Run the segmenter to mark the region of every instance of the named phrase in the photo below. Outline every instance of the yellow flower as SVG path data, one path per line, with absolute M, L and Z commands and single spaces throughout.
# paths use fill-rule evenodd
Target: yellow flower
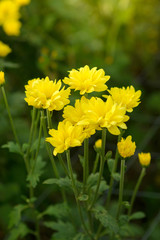
M 81 146 L 83 141 L 85 137 L 83 133 L 83 129 L 82 126 L 73 125 L 68 121 L 62 122 L 60 122 L 58 126 L 58 130 L 52 129 L 49 130 L 49 135 L 50 133 L 51 137 L 46 138 L 46 141 L 50 143 L 51 145 L 55 147 L 54 151 L 53 152 L 54 155 L 57 155 L 57 153 L 62 153 L 66 150 L 71 147 Z
M 108 90 L 113 99 L 116 103 L 120 104 L 125 107 L 126 107 L 126 111 L 131 112 L 132 112 L 134 107 L 138 106 L 140 102 L 141 91 L 140 90 L 136 91 L 135 90 L 133 86 L 128 86 L 125 90 L 125 87 L 119 88 L 115 87 L 110 90 Z
M 151 158 L 151 154 L 149 153 L 142 153 L 144 152 L 140 153 L 139 152 L 138 156 L 140 164 L 144 167 L 146 167 L 150 164 Z
M 132 142 L 132 137 L 130 136 L 129 135 L 126 139 L 122 138 L 120 142 L 119 141 L 117 145 L 119 153 L 123 158 L 129 157 L 133 155 L 134 155 L 136 147 L 135 142 Z
M 80 90 L 80 94 L 82 95 L 86 93 L 90 93 L 96 91 L 96 92 L 100 92 L 106 90 L 107 88 L 108 87 L 104 84 L 110 79 L 110 76 L 105 76 L 105 73 L 103 69 L 96 70 L 98 69 L 95 67 L 91 69 L 86 65 L 85 67 L 81 67 L 78 72 L 78 70 L 73 69 L 70 71 L 69 72 L 69 77 L 65 77 L 63 81 L 64 81 L 64 83 L 69 85 L 71 89 Z
M 99 149 L 102 148 L 102 139 L 98 139 L 95 143 L 94 147 L 95 145 L 95 148 Z
M 4 1 L 0 1 L 0 25 L 4 25 L 7 21 L 16 20 L 18 20 L 20 16 L 19 12 L 19 8 L 17 4 L 12 0 L 2 0 Z
M 3 85 L 5 82 L 4 72 L 2 71 L 0 71 L 0 85 Z
M 6 44 L 1 41 L 0 42 L 0 57 L 5 57 L 6 56 L 12 51 L 10 47 Z
M 63 112 L 63 116 L 65 120 L 66 121 L 70 121 L 72 124 L 77 125 L 75 124 L 80 125 L 84 128 L 83 129 L 85 134 L 86 134 L 86 139 L 95 133 L 95 125 L 90 124 L 90 122 L 85 118 L 85 114 L 86 108 L 88 105 L 90 100 L 84 97 L 84 96 L 80 99 L 82 100 L 76 100 L 75 105 L 75 107 L 69 105 L 65 107 Z
M 62 84 L 60 79 L 57 83 L 56 81 L 54 82 L 47 77 L 44 79 L 45 78 L 39 79 L 39 78 L 28 81 L 28 85 L 25 85 L 26 92 L 25 90 L 26 96 L 25 100 L 28 104 L 29 105 L 33 106 L 36 108 L 40 108 L 47 109 L 50 111 L 57 110 L 61 110 L 64 106 L 65 105 L 69 103 L 69 99 L 68 98 L 70 93 L 70 89 L 66 89 L 65 91 L 64 87 L 60 90 Z
M 10 36 L 18 36 L 20 33 L 21 24 L 18 20 L 12 19 L 10 19 L 4 22 L 6 23 L 3 24 L 3 28 L 6 34 Z
M 16 4 L 20 5 L 18 6 L 28 5 L 30 2 L 30 0 L 15 0 Z

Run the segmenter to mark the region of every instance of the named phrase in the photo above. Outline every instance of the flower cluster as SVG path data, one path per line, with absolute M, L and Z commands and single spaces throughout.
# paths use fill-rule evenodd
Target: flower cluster
M 62 84 L 60 80 L 57 83 L 56 81 L 54 82 L 47 77 L 41 79 L 39 78 L 31 80 L 28 83 L 28 85 L 25 85 L 26 92 L 25 90 L 26 96 L 25 101 L 29 104 L 27 105 L 33 106 L 36 108 L 40 108 L 47 109 L 50 111 L 57 110 L 61 110 L 64 106 L 65 105 L 69 103 L 68 97 L 70 93 L 70 90 L 68 89 L 65 90 L 64 87 L 60 90 Z
M 4 57 L 8 55 L 11 51 L 11 48 L 6 44 L 1 41 L 0 42 L 0 57 Z
M 20 17 L 20 13 L 19 11 L 21 6 L 24 5 L 29 4 L 30 2 L 30 0 L 3 0 L 1 1 L 0 2 L 0 24 L 7 35 L 14 36 L 18 36 L 20 33 L 21 22 L 19 21 Z
M 46 139 L 54 146 L 54 155 L 61 153 L 71 147 L 80 146 L 83 142 L 85 138 L 89 138 L 91 135 L 95 134 L 96 130 L 101 130 L 105 128 L 113 135 L 120 135 L 120 129 L 127 129 L 126 123 L 129 119 L 129 116 L 125 113 L 131 112 L 134 107 L 139 106 L 141 91 L 136 92 L 133 86 L 121 89 L 115 88 L 107 91 L 110 93 L 105 101 L 100 98 L 96 97 L 87 98 L 86 96 L 82 96 L 80 99 L 76 99 L 74 106 L 68 105 L 69 99 L 70 89 L 79 90 L 81 95 L 97 91 L 103 91 L 108 89 L 106 83 L 110 77 L 105 75 L 104 70 L 95 68 L 90 69 L 87 65 L 77 70 L 74 69 L 69 72 L 69 77 L 64 78 L 62 81 L 70 86 L 68 89 L 64 89 L 64 87 L 60 90 L 62 83 L 61 81 L 55 82 L 51 81 L 48 77 L 41 79 L 34 79 L 29 81 L 25 87 L 26 91 L 26 96 L 25 101 L 30 105 L 39 108 L 48 109 L 49 111 L 60 110 L 66 105 L 63 111 L 63 121 L 58 124 L 58 130 L 52 129 L 48 133 L 52 136 Z M 130 135 L 126 140 L 122 140 L 119 144 L 119 150 L 123 157 L 131 156 L 135 150 L 135 143 L 132 143 Z M 127 148 L 129 152 L 125 152 Z

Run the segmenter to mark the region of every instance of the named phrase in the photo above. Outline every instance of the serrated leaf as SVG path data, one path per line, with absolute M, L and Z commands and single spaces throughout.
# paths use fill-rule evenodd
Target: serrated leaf
M 112 176 L 114 180 L 119 181 L 120 181 L 120 174 L 118 173 L 113 173 Z
M 145 213 L 143 212 L 139 212 L 141 211 L 137 212 L 136 212 L 132 214 L 129 218 L 129 220 L 140 219 L 144 218 L 145 217 Z
M 103 226 L 109 229 L 112 234 L 112 232 L 117 233 L 119 230 L 118 224 L 116 220 L 116 219 L 111 216 L 104 208 L 100 207 L 97 207 L 93 209 L 94 214 L 96 219 L 100 221 Z
M 100 195 L 105 191 L 109 189 L 109 184 L 108 186 L 105 180 L 101 180 L 98 192 L 98 195 Z M 97 187 L 97 184 L 95 185 L 91 188 L 93 192 L 95 192 Z
M 43 157 L 39 156 L 37 158 L 35 167 L 33 171 L 30 171 L 29 175 L 28 173 L 27 181 L 29 181 L 34 189 L 36 187 L 38 182 L 39 182 L 40 176 L 42 175 L 43 171 L 43 169 L 46 164 L 43 160 L 42 162 L 42 158 Z
M 59 222 L 44 222 L 44 225 L 47 227 L 53 229 L 51 230 L 56 230 L 57 232 L 52 235 L 51 240 L 73 240 L 73 236 L 74 237 L 76 233 L 74 228 L 72 224 L 69 222 L 57 221 Z
M 87 201 L 89 197 L 88 195 L 84 194 L 80 195 L 79 194 L 78 199 L 81 201 Z
M 7 227 L 12 228 L 14 226 L 18 225 L 21 219 L 21 214 L 23 210 L 27 208 L 27 206 L 25 205 L 20 204 L 16 206 L 15 206 L 11 212 L 9 218 L 9 226 Z
M 110 173 L 112 173 L 115 161 L 114 159 L 108 159 L 108 161 L 107 162 Z
M 21 149 L 20 148 L 18 144 L 14 142 L 10 141 L 6 144 L 2 145 L 2 148 L 8 148 L 10 152 L 14 153 L 18 153 L 18 154 L 22 155 Z
M 71 180 L 67 177 L 63 178 L 58 178 L 60 179 L 52 178 L 48 179 L 43 182 L 45 184 L 55 184 L 59 186 L 60 187 L 62 187 L 72 189 L 72 187 Z
M 11 240 L 18 240 L 20 237 L 21 239 L 31 232 L 28 228 L 24 223 L 20 223 L 19 225 L 11 230 L 10 233 L 9 237 L 6 239 Z
M 128 215 L 120 215 L 119 220 L 119 224 L 120 226 L 128 223 L 129 218 Z
M 69 214 L 69 208 L 67 204 L 65 203 L 61 203 L 53 205 L 50 206 L 43 212 L 39 215 L 40 217 L 46 215 L 53 216 L 57 218 L 58 219 L 62 219 L 68 216 Z

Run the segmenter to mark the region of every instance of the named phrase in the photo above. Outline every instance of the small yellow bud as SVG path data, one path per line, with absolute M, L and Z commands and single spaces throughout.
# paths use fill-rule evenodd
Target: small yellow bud
M 149 153 L 142 153 L 144 152 L 140 153 L 139 152 L 138 156 L 140 164 L 144 167 L 146 167 L 150 164 L 151 158 L 151 154 Z
M 102 148 L 102 139 L 98 139 L 95 143 L 94 147 L 95 145 L 95 148 L 99 149 Z
M 0 71 L 0 85 L 3 85 L 5 83 L 4 72 L 2 71 Z
M 132 137 L 130 136 L 129 135 L 126 139 L 122 138 L 120 142 L 119 141 L 117 145 L 119 153 L 123 158 L 126 158 L 131 156 L 134 155 L 136 147 L 136 146 L 135 142 L 132 142 Z

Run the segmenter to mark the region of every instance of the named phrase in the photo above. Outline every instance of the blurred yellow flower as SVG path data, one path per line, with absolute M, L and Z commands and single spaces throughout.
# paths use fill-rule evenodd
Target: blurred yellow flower
M 64 106 L 70 102 L 68 98 L 70 93 L 70 89 L 64 89 L 64 87 L 60 90 L 62 83 L 60 79 L 57 83 L 56 81 L 54 82 L 47 77 L 41 79 L 39 78 L 28 81 L 28 85 L 25 85 L 26 92 L 25 90 L 26 96 L 25 100 L 28 104 L 29 105 L 33 106 L 36 108 L 40 108 L 47 109 L 50 111 L 57 110 L 61 110 Z
M 21 24 L 18 20 L 12 19 L 5 21 L 4 25 L 3 23 L 3 28 L 6 34 L 10 36 L 18 36 L 20 33 Z
M 16 20 L 18 19 L 20 15 L 19 12 L 19 8 L 17 4 L 12 0 L 2 0 L 4 1 L 0 1 L 0 25 L 2 25 L 7 21 Z
M 103 69 L 96 70 L 98 69 L 95 67 L 91 69 L 87 65 L 83 67 L 82 67 L 78 70 L 73 69 L 70 71 L 69 72 L 69 77 L 65 77 L 63 80 L 64 83 L 69 85 L 71 89 L 78 90 L 80 90 L 80 94 L 82 95 L 86 93 L 90 93 L 96 91 L 96 92 L 100 92 L 106 90 L 107 88 L 108 87 L 104 84 L 110 79 L 110 76 L 105 76 L 105 73 Z
M 151 154 L 149 153 L 142 153 L 144 152 L 138 154 L 139 161 L 142 166 L 146 167 L 150 164 L 151 158 Z
M 27 5 L 30 3 L 30 0 L 14 0 L 16 3 L 17 4 L 20 6 Z
M 133 86 L 127 87 L 126 89 L 125 87 L 119 88 L 115 87 L 108 91 L 112 97 L 115 102 L 122 105 L 122 106 L 126 107 L 126 111 L 131 112 L 132 112 L 134 107 L 138 106 L 140 102 L 141 91 L 140 90 L 136 91 L 135 90 Z M 108 97 L 107 95 L 106 97 Z
M 0 71 L 0 85 L 4 84 L 5 82 L 4 72 L 2 71 Z
M 123 158 L 129 157 L 133 155 L 134 155 L 136 147 L 136 146 L 135 142 L 132 142 L 132 137 L 130 136 L 129 135 L 126 139 L 122 138 L 120 142 L 119 141 L 117 145 L 119 153 Z
M 6 56 L 12 51 L 10 47 L 6 44 L 1 41 L 0 42 L 0 57 L 5 57 Z
M 83 141 L 85 137 L 83 133 L 83 129 L 82 126 L 73 125 L 68 121 L 59 122 L 58 126 L 58 130 L 52 129 L 49 130 L 49 135 L 50 133 L 51 137 L 46 138 L 46 141 L 50 143 L 51 145 L 55 147 L 54 151 L 53 152 L 54 155 L 57 155 L 57 153 L 62 153 L 66 150 L 71 147 L 81 146 Z
M 102 148 L 102 139 L 98 139 L 95 143 L 94 147 L 95 145 L 95 148 L 99 149 Z

